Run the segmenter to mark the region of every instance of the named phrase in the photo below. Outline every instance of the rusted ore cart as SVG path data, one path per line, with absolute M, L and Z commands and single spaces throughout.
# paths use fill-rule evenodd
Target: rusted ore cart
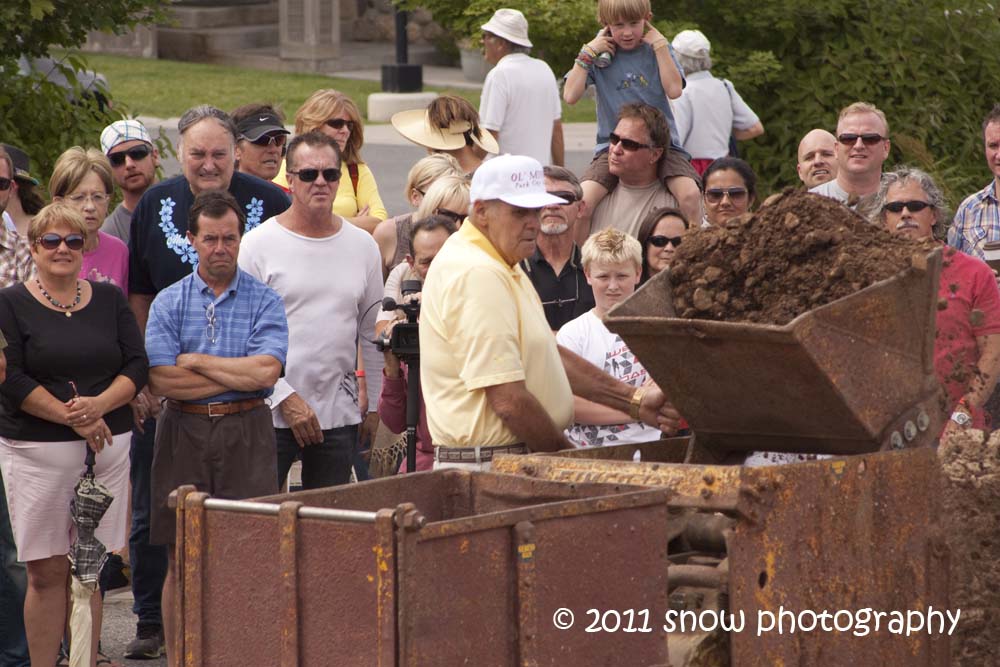
M 784 327 L 675 319 L 663 273 L 610 313 L 608 327 L 618 332 L 692 425 L 693 438 L 565 452 L 553 455 L 503 456 L 495 460 L 493 471 L 567 482 L 610 482 L 664 488 L 671 493 L 670 609 L 744 614 L 747 626 L 740 632 L 679 632 L 670 636 L 672 666 L 875 665 L 949 665 L 947 635 L 920 632 L 902 637 L 868 623 L 869 632 L 788 631 L 766 630 L 772 614 L 870 609 L 883 612 L 948 608 L 948 551 L 939 529 L 940 475 L 936 452 L 929 446 L 942 428 L 938 386 L 933 373 L 933 338 L 940 251 L 934 251 L 901 275 L 804 314 Z M 838 455 L 837 458 L 769 467 L 738 466 L 748 453 L 759 450 Z
M 182 644 L 174 649 L 187 667 L 272 667 L 506 665 L 668 665 L 667 648 L 663 633 L 602 635 L 575 630 L 564 634 L 553 629 L 552 616 L 561 608 L 580 610 L 592 606 L 666 608 L 667 492 L 588 484 L 578 485 L 451 470 L 426 473 L 242 502 L 211 499 L 187 486 L 179 490 L 177 558 L 181 582 L 177 620 Z

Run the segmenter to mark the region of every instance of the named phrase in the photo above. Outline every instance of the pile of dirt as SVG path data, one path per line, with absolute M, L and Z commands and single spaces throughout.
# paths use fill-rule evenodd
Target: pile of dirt
M 909 268 L 913 254 L 930 250 L 929 242 L 916 242 L 876 226 L 832 199 L 799 191 L 788 191 L 770 198 L 758 212 L 737 217 L 722 226 L 698 230 L 686 236 L 671 265 L 670 278 L 674 309 L 678 317 L 784 325 L 802 313 L 851 294 Z
M 950 550 L 950 609 L 961 609 L 961 617 L 954 636 L 949 639 L 953 666 L 1000 665 L 1000 647 L 995 640 L 1000 634 L 1000 535 L 996 532 L 1000 521 L 1000 431 L 994 432 L 987 441 L 982 431 L 968 430 L 942 439 L 938 451 L 943 473 L 941 521 Z

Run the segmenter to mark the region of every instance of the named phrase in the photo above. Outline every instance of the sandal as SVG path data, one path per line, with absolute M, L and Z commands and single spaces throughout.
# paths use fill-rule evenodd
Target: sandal
M 61 652 L 56 663 L 55 662 L 56 667 L 69 667 L 69 657 Z
M 99 652 L 97 656 L 96 663 L 97 667 L 126 667 L 121 663 L 119 663 L 112 660 L 105 655 Z

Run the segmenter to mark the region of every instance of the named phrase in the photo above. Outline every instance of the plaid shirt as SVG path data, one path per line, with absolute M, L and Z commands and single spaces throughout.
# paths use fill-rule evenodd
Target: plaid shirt
M 30 248 L 26 239 L 22 237 L 15 231 L 8 229 L 6 225 L 0 224 L 0 288 L 7 287 L 24 282 L 31 277 L 33 269 L 33 263 L 30 252 Z
M 1000 241 L 1000 202 L 997 197 L 997 186 L 995 179 L 982 190 L 971 195 L 964 200 L 957 210 L 952 224 L 947 233 L 947 243 L 960 251 L 982 260 L 986 258 L 982 247 L 989 241 Z

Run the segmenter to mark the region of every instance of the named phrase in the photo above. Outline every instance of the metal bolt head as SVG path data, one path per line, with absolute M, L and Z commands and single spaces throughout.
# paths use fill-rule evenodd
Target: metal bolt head
M 890 437 L 890 445 L 892 449 L 901 449 L 904 447 L 904 443 L 902 435 L 898 431 L 894 431 Z
M 930 418 L 925 410 L 921 409 L 918 415 L 916 424 L 918 428 L 921 432 L 925 431 L 929 428 L 930 422 Z
M 715 482 L 715 475 L 711 472 L 706 472 L 703 477 L 704 484 L 711 485 Z

